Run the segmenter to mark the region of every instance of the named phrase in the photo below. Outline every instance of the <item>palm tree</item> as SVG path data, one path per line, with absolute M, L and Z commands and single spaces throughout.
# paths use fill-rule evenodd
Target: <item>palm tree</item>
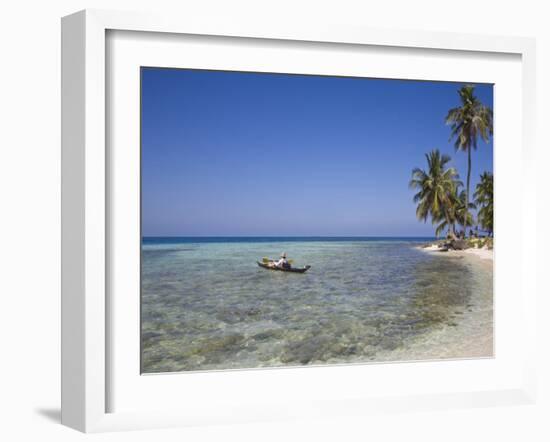
M 466 191 L 462 190 L 458 196 L 457 201 L 456 210 L 457 214 L 457 218 L 465 232 L 467 229 L 467 227 L 472 227 L 474 224 L 473 214 L 469 212 L 477 207 L 475 203 L 468 203 L 468 210 L 466 210 Z
M 449 110 L 446 119 L 446 124 L 451 125 L 451 139 L 455 139 L 454 145 L 456 150 L 465 151 L 468 155 L 468 163 L 466 184 L 465 207 L 469 208 L 470 183 L 471 171 L 471 154 L 472 148 L 476 151 L 479 137 L 487 143 L 493 132 L 493 112 L 491 108 L 483 104 L 474 94 L 475 86 L 468 85 L 461 88 L 458 92 L 461 102 L 461 106 Z M 468 209 L 464 210 L 464 218 L 470 213 Z M 467 224 L 465 218 L 463 223 Z
M 432 220 L 439 223 L 436 228 L 435 232 L 435 236 L 438 237 L 442 234 L 443 231 L 448 230 L 450 234 L 452 232 L 451 236 L 454 240 L 456 237 L 456 223 L 460 220 L 457 218 L 458 212 L 456 209 L 458 202 L 458 198 L 455 191 L 449 194 L 450 200 L 450 207 L 446 212 L 446 216 L 442 216 L 442 214 Z
M 457 182 L 454 191 L 449 195 L 451 203 L 448 212 L 448 217 L 439 219 L 441 223 L 436 227 L 435 235 L 438 236 L 447 228 L 452 228 L 453 233 L 456 229 L 456 223 L 460 224 L 466 232 L 467 227 L 471 227 L 474 223 L 472 214 L 465 210 L 465 190 L 459 191 L 463 183 Z M 471 209 L 475 209 L 476 205 L 470 202 L 469 207 Z
M 446 225 L 450 230 L 451 238 L 456 239 L 455 229 L 456 217 L 455 209 L 457 188 L 462 184 L 458 179 L 458 172 L 453 168 L 447 166 L 451 159 L 448 155 L 441 155 L 440 151 L 436 149 L 425 155 L 428 165 L 427 171 L 417 168 L 413 169 L 412 174 L 412 178 L 409 184 L 410 188 L 419 190 L 414 196 L 413 201 L 418 204 L 416 212 L 417 218 L 425 222 L 430 215 L 433 223 L 443 222 L 443 229 Z M 441 229 L 436 231 L 436 235 L 440 235 Z
M 478 220 L 482 228 L 488 231 L 491 236 L 493 232 L 493 174 L 489 172 L 484 172 L 480 177 L 480 181 L 477 185 L 474 194 L 475 202 L 479 207 L 478 216 Z

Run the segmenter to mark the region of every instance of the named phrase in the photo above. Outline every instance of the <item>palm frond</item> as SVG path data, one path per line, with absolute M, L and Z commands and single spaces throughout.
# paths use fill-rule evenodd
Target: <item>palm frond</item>
M 439 150 L 435 149 L 425 154 L 427 165 L 427 169 L 414 168 L 411 173 L 410 187 L 418 191 L 413 197 L 414 204 L 417 204 L 416 215 L 419 220 L 427 221 L 429 216 L 433 224 L 452 226 L 453 230 L 456 219 L 456 208 L 458 199 L 456 196 L 457 189 L 462 186 L 458 173 L 453 167 L 447 167 L 451 160 L 450 156 L 441 154 Z M 441 229 L 436 230 L 439 234 Z

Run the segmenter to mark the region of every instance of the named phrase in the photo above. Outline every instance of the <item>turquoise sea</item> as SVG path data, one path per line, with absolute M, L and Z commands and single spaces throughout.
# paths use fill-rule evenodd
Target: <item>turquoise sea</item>
M 423 251 L 418 247 L 433 238 L 335 238 L 309 237 L 209 238 L 144 238 L 142 242 L 141 312 L 142 372 L 146 373 L 351 363 L 422 359 L 427 354 L 435 358 L 468 356 L 468 349 L 453 353 L 453 345 L 462 345 L 475 334 L 492 336 L 493 304 L 492 265 L 482 265 L 479 258 Z M 284 250 L 295 266 L 312 265 L 305 275 L 271 271 L 259 268 L 255 262 L 264 257 L 277 258 Z M 414 353 L 419 347 L 431 349 L 429 353 Z M 480 356 L 479 352 L 472 349 L 472 356 Z

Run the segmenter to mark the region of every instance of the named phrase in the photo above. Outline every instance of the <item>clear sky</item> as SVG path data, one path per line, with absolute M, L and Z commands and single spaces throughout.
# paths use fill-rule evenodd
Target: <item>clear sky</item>
M 436 147 L 449 155 L 465 183 L 467 154 L 455 151 L 449 139 L 450 128 L 443 123 L 448 109 L 459 105 L 459 83 L 430 82 L 170 69 L 142 68 L 142 234 L 148 236 L 433 236 L 434 229 L 429 221 L 425 224 L 415 218 L 414 192 L 407 187 L 414 167 L 426 167 L 425 153 Z M 493 145 L 481 142 L 472 157 L 472 189 L 484 170 L 493 171 Z M 494 106 L 492 85 L 477 85 L 476 94 L 487 105 Z

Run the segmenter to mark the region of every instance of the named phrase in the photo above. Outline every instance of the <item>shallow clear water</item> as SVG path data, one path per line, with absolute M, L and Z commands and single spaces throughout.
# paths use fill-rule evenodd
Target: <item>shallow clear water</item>
M 470 260 L 424 252 L 415 247 L 425 241 L 409 239 L 378 240 L 360 239 L 305 240 L 289 239 L 281 241 L 266 238 L 261 240 L 187 240 L 169 239 L 145 240 L 142 247 L 142 371 L 147 373 L 195 370 L 284 366 L 388 360 L 388 355 L 425 338 L 434 330 L 455 327 L 463 315 L 472 315 L 472 309 L 492 307 L 492 269 L 472 264 Z M 262 269 L 255 263 L 263 257 L 276 257 L 284 250 L 297 266 L 311 264 L 311 269 L 304 275 Z M 479 308 L 481 295 L 485 302 Z

